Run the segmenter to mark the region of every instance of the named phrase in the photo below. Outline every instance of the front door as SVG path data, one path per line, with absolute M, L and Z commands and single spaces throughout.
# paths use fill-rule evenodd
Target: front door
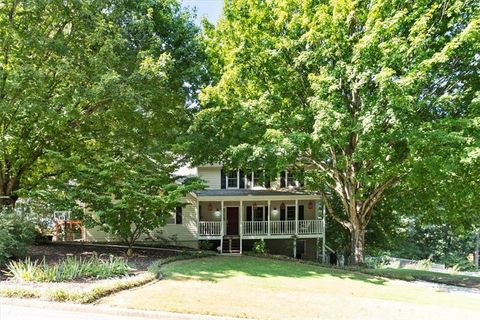
M 238 235 L 239 233 L 239 208 L 237 207 L 227 207 L 227 235 Z

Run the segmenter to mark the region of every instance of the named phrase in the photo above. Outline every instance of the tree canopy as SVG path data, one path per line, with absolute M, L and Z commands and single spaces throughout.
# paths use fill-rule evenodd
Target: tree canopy
M 201 109 L 191 130 L 192 137 L 191 150 L 197 162 L 223 162 L 231 165 L 277 172 L 286 167 L 305 168 L 307 188 L 322 194 L 330 216 L 350 232 L 353 263 L 363 263 L 365 231 L 380 200 L 395 186 L 403 190 L 424 190 L 431 208 L 437 211 L 443 202 L 434 203 L 457 178 L 456 202 L 462 201 L 471 213 L 476 197 L 473 192 L 478 185 L 479 143 L 480 139 L 479 120 L 479 5 L 474 1 L 395 1 L 391 0 L 363 1 L 280 0 L 275 1 L 232 0 L 225 2 L 224 15 L 217 28 L 210 28 L 205 36 L 211 61 L 217 72 L 216 82 L 201 91 Z M 341 203 L 340 209 L 334 206 L 333 196 Z
M 98 225 L 123 239 L 138 238 L 138 232 L 161 226 L 190 187 L 173 181 L 171 174 L 183 161 L 182 143 L 192 118 L 192 108 L 197 90 L 205 79 L 206 73 L 203 61 L 205 56 L 198 29 L 193 22 L 192 14 L 184 10 L 176 0 L 106 1 L 95 0 L 79 1 L 43 0 L 25 1 L 7 0 L 0 4 L 0 194 L 0 204 L 14 204 L 19 196 L 41 198 L 69 209 L 74 208 L 80 202 L 96 214 L 86 221 Z

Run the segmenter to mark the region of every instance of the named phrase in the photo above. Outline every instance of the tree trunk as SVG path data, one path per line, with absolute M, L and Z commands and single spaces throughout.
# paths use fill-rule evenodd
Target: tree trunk
M 351 238 L 351 254 L 350 261 L 351 259 L 351 264 L 356 265 L 361 265 L 365 263 L 364 257 L 365 249 L 365 228 L 357 226 L 353 226 L 350 232 Z
M 0 193 L 0 211 L 3 207 L 8 206 L 15 207 L 16 200 L 19 198 L 11 195 L 4 195 L 1 191 Z

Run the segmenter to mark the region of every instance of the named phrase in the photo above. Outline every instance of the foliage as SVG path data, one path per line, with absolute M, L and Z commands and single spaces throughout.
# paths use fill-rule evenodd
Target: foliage
M 22 261 L 10 261 L 7 267 L 8 271 L 7 275 L 17 280 L 22 281 L 47 282 L 56 282 L 69 281 L 82 278 L 90 278 L 103 279 L 121 276 L 126 276 L 131 270 L 127 263 L 121 258 L 110 256 L 109 259 L 101 259 L 97 257 L 93 257 L 86 259 L 72 257 L 68 257 L 57 264 L 51 265 L 47 264 L 45 260 L 41 261 L 36 260 L 32 261 L 28 258 Z
M 473 0 L 445 2 L 432 0 L 414 1 L 310 1 L 290 0 L 270 1 L 238 0 L 225 2 L 224 16 L 217 28 L 207 28 L 205 36 L 209 54 L 218 74 L 214 83 L 202 90 L 200 111 L 192 128 L 191 147 L 195 162 L 221 162 L 229 166 L 250 169 L 264 169 L 272 175 L 290 165 L 300 176 L 304 167 L 307 188 L 322 194 L 330 216 L 349 231 L 352 262 L 363 262 L 366 230 L 381 200 L 393 193 L 411 192 L 409 197 L 397 197 L 399 208 L 415 197 L 415 203 L 423 201 L 431 213 L 439 212 L 462 224 L 477 220 L 475 188 L 478 184 L 479 152 L 479 73 L 474 71 L 479 68 L 479 5 Z M 452 211 L 443 211 L 446 202 L 438 199 L 454 190 Z M 473 214 L 464 220 L 467 212 Z
M 262 240 L 254 242 L 253 245 L 253 249 L 255 253 L 266 253 L 267 251 L 266 243 L 262 238 Z
M 384 254 L 376 256 L 374 256 L 366 257 L 365 261 L 368 268 L 378 269 L 380 268 L 384 268 L 389 265 L 390 261 L 390 258 L 388 254 L 384 253 Z
M 9 259 L 20 258 L 24 257 L 26 254 L 28 245 L 33 244 L 36 235 L 34 223 L 21 212 L 5 208 L 0 211 L 0 265 L 5 264 Z
M 411 269 L 362 269 L 361 272 L 368 274 L 394 279 L 409 281 L 426 281 L 435 283 L 480 289 L 480 278 L 472 276 L 468 276 L 456 274 L 435 272 L 423 270 Z
M 214 245 L 211 241 L 207 240 L 205 242 L 205 240 L 203 241 L 199 241 L 199 249 L 202 250 L 206 250 L 206 251 L 214 249 L 213 247 Z
M 0 288 L 0 296 L 19 298 L 40 298 L 52 301 L 68 301 L 78 303 L 91 303 L 105 296 L 124 290 L 143 285 L 154 280 L 155 280 L 155 275 L 149 272 L 147 272 L 137 276 L 121 278 L 110 284 L 98 285 L 89 290 L 81 292 L 74 290 L 56 289 L 45 292 L 39 292 L 30 288 L 19 287 L 13 288 Z
M 0 204 L 14 203 L 19 196 L 41 199 L 58 208 L 69 209 L 79 218 L 85 211 L 85 207 L 98 212 L 98 220 L 90 219 L 110 231 L 118 230 L 118 237 L 132 237 L 126 227 L 133 224 L 158 226 L 178 203 L 180 198 L 188 189 L 171 179 L 171 174 L 183 161 L 181 145 L 192 116 L 190 107 L 206 73 L 202 63 L 204 53 L 192 16 L 176 0 L 106 1 L 84 1 L 74 2 L 38 0 L 32 2 L 8 0 L 0 5 L 0 39 L 2 50 L 2 60 L 0 67 L 0 196 L 8 196 L 10 200 L 0 199 Z M 121 215 L 121 222 L 113 218 Z

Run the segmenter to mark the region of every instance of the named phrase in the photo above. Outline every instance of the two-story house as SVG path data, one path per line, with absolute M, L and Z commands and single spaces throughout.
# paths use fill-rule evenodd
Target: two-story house
M 325 255 L 324 211 L 320 205 L 320 196 L 303 192 L 301 183 L 289 171 L 283 171 L 274 179 L 266 179 L 261 172 L 255 173 L 247 173 L 240 170 L 225 171 L 222 166 L 213 164 L 194 168 L 190 174 L 198 176 L 206 182 L 206 189 L 193 192 L 186 196 L 185 205 L 174 213 L 166 226 L 160 230 L 165 239 L 174 238 L 178 244 L 191 247 L 198 248 L 201 242 L 208 242 L 214 248 L 218 248 L 219 252 L 233 254 L 252 249 L 253 244 L 257 241 L 264 240 L 268 251 L 274 254 L 280 254 L 314 260 Z M 85 241 L 106 241 L 113 240 L 106 234 L 96 229 L 90 229 L 85 231 Z

